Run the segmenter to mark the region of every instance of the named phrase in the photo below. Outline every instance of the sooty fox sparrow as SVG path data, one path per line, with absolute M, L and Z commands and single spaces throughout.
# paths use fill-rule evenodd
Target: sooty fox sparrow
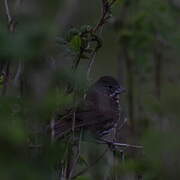
M 75 131 L 84 128 L 82 129 L 87 129 L 94 135 L 98 137 L 102 137 L 105 135 L 110 133 L 111 131 L 116 125 L 118 121 L 120 113 L 119 112 L 119 94 L 120 94 L 125 91 L 125 89 L 119 85 L 119 84 L 113 77 L 109 76 L 106 76 L 102 77 L 96 82 L 91 86 L 87 92 L 86 97 L 82 106 L 84 106 L 79 108 L 78 108 L 74 114 L 74 119 L 72 113 L 68 113 L 70 114 L 64 116 L 60 115 L 56 116 L 54 124 L 51 127 L 54 138 L 57 139 L 62 137 L 69 133 L 74 129 Z

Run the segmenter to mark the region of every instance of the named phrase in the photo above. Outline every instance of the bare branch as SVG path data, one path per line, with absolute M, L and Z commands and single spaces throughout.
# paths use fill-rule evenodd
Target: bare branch
M 18 82 L 20 78 L 22 71 L 22 67 L 23 69 L 22 65 L 23 66 L 21 61 L 19 61 L 18 64 L 17 70 L 15 75 L 14 82 L 14 86 L 17 87 L 18 86 Z
M 8 59 L 6 66 L 4 77 L 3 87 L 1 95 L 5 95 L 8 87 L 10 76 L 10 62 Z
M 55 119 L 56 118 L 52 117 L 51 124 L 50 123 L 51 129 L 51 141 L 53 144 L 55 137 L 55 132 L 54 128 L 55 124 Z
M 87 71 L 87 80 L 90 80 L 90 74 L 92 67 L 94 63 L 97 52 L 95 51 L 94 51 L 91 58 L 90 58 Z
M 110 2 L 109 4 L 108 0 L 102 0 L 102 7 L 101 12 L 102 10 L 101 16 L 97 24 L 92 30 L 93 33 L 94 31 L 94 33 L 100 30 L 103 26 L 103 25 L 107 23 L 107 20 L 112 16 L 109 16 L 109 14 L 111 10 L 112 5 L 116 2 L 116 0 L 112 0 L 111 4 Z
M 142 146 L 136 145 L 132 145 L 124 143 L 114 142 L 102 139 L 100 140 L 102 141 L 97 142 L 101 144 L 106 144 L 110 145 L 123 147 L 132 148 L 142 149 L 144 147 Z
M 12 20 L 12 17 L 11 17 L 8 3 L 8 0 L 4 0 L 4 3 L 7 17 L 9 24 Z

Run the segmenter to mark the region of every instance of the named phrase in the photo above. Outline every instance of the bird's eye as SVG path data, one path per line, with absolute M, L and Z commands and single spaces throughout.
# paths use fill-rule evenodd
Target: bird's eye
M 110 90 L 111 89 L 114 88 L 110 85 L 108 86 Z

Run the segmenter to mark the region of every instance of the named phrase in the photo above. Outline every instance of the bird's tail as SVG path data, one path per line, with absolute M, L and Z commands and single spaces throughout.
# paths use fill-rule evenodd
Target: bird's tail
M 51 135 L 52 140 L 57 140 L 55 139 L 61 138 L 65 135 L 70 132 L 72 128 L 71 127 L 71 121 L 68 121 L 67 118 L 64 117 L 59 115 L 55 115 L 51 120 L 49 128 Z
M 81 128 L 85 127 L 87 124 L 85 123 L 80 119 L 76 117 L 76 121 L 74 120 L 73 119 L 73 113 L 70 113 L 67 115 L 68 114 L 64 115 L 54 115 L 56 116 L 52 118 L 49 129 L 50 129 L 51 135 L 52 140 L 55 140 L 60 139 L 67 135 L 67 134 L 71 132 L 76 131 Z

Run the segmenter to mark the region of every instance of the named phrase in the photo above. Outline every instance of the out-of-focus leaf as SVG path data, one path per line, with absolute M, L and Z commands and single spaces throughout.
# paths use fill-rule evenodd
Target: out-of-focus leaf
M 81 40 L 80 36 L 76 35 L 75 35 L 70 42 L 70 46 L 74 51 L 79 52 L 81 47 Z

